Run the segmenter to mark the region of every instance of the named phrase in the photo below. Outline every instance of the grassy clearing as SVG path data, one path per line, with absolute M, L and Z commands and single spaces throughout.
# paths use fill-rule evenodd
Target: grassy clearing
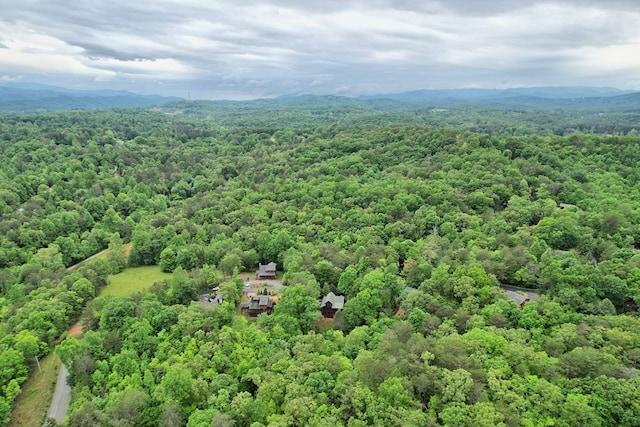
M 126 296 L 131 295 L 149 288 L 156 282 L 170 278 L 172 274 L 162 272 L 159 266 L 143 266 L 127 268 L 121 273 L 109 277 L 109 284 L 100 293 L 100 297 L 108 295 L 121 296 Z
M 41 374 L 36 367 L 29 378 L 25 383 L 21 392 L 16 401 L 8 427 L 25 427 L 38 426 L 42 425 L 48 411 L 53 395 L 58 374 L 61 364 L 54 351 L 52 352 L 39 361 L 43 372 Z

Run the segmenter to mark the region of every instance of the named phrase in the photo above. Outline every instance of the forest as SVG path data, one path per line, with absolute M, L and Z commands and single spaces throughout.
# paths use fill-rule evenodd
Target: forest
M 69 370 L 72 399 L 64 426 L 451 426 L 640 426 L 640 168 L 640 141 L 632 115 L 582 116 L 561 112 L 449 111 L 439 115 L 422 109 L 366 111 L 344 105 L 257 107 L 183 102 L 157 108 L 0 115 L 0 426 L 8 425 L 12 407 L 37 358 L 54 350 Z M 272 314 L 249 318 L 238 311 L 245 287 L 239 274 L 276 261 L 284 284 Z M 141 265 L 157 265 L 174 276 L 134 295 L 96 297 L 115 272 Z M 345 296 L 346 303 L 329 325 L 320 321 L 319 298 L 330 292 Z M 541 296 L 518 306 L 503 290 L 504 285 L 532 289 Z M 205 308 L 197 295 L 218 286 L 224 303 Z M 65 337 L 65 331 L 84 314 L 87 319 L 82 337 Z M 108 256 L 68 268 L 106 248 Z

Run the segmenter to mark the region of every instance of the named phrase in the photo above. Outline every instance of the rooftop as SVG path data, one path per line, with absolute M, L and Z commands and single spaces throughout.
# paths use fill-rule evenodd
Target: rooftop
M 344 307 L 344 300 L 345 300 L 344 296 L 340 295 L 340 296 L 335 295 L 332 291 L 330 293 L 323 297 L 321 303 L 321 308 L 324 308 L 328 302 L 331 303 L 331 308 L 334 309 L 343 309 Z
M 509 290 L 505 290 L 506 293 L 509 299 L 513 300 L 517 304 L 521 304 L 529 299 L 528 297 L 520 294 L 514 291 Z

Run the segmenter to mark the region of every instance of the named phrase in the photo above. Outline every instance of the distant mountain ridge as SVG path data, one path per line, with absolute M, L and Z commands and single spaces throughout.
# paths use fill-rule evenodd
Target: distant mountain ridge
M 163 104 L 172 101 L 182 100 L 181 98 L 152 95 L 141 95 L 126 91 L 104 90 L 74 90 L 61 87 L 26 83 L 8 83 L 0 85 L 0 112 L 25 112 L 29 113 L 38 112 L 85 110 L 124 107 L 138 107 Z
M 152 95 L 141 95 L 126 91 L 106 90 L 76 90 L 53 86 L 25 83 L 0 83 L 0 113 L 28 113 L 87 110 L 111 108 L 159 106 L 169 104 L 169 109 L 179 104 L 181 109 L 191 110 L 201 103 L 215 105 L 218 113 L 256 110 L 309 108 L 319 114 L 326 109 L 339 109 L 343 113 L 361 111 L 384 112 L 421 109 L 467 109 L 506 110 L 547 110 L 597 113 L 602 112 L 640 112 L 640 92 L 606 87 L 534 87 L 499 89 L 484 89 L 470 88 L 433 90 L 427 89 L 396 93 L 349 97 L 344 96 L 300 94 L 244 101 L 197 101 L 189 102 L 181 98 Z
M 564 109 L 575 110 L 603 108 L 608 111 L 612 109 L 619 111 L 640 111 L 640 92 L 606 87 L 528 87 L 526 88 L 492 89 L 470 89 L 420 90 L 398 93 L 363 96 L 357 98 L 363 100 L 372 100 L 387 99 L 409 104 L 431 105 L 435 107 L 456 108 L 467 106 L 502 109 Z

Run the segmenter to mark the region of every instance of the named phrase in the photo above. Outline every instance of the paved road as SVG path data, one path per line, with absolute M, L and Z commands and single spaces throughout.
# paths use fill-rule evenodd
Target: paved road
M 222 298 L 216 297 L 215 293 L 205 293 L 199 295 L 199 299 L 203 307 L 217 306 L 218 305 L 222 302 Z
M 71 389 L 67 384 L 66 379 L 69 373 L 63 364 L 58 376 L 56 387 L 50 408 L 48 412 L 48 417 L 55 419 L 59 424 L 64 420 L 70 400 Z
M 506 291 L 507 290 L 524 293 L 529 299 L 534 300 L 539 299 L 541 295 L 541 294 L 540 290 L 536 290 L 532 289 L 519 287 L 508 285 L 500 285 L 501 288 Z
M 271 286 L 271 289 L 277 292 L 283 285 L 281 281 L 277 280 L 269 279 L 250 279 L 245 281 L 245 293 L 251 292 L 255 292 L 259 289 L 262 289 L 267 285 Z

